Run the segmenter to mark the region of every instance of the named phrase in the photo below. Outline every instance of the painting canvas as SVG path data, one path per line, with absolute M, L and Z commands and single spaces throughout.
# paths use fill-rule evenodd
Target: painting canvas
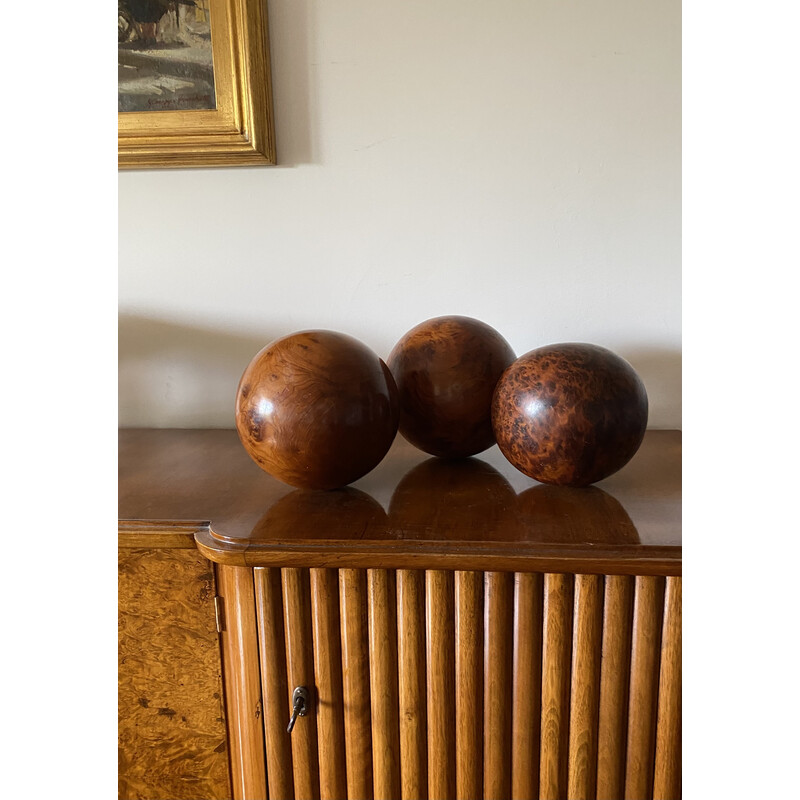
M 210 0 L 118 0 L 118 112 L 212 110 L 216 108 L 216 102 L 212 47 L 212 33 Z

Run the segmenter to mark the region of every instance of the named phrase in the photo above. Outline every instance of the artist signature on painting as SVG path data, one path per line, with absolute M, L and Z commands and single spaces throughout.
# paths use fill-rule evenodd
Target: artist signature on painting
M 211 102 L 211 98 L 210 94 L 195 94 L 181 97 L 180 100 L 170 99 L 160 99 L 152 98 L 148 99 L 147 104 L 152 108 L 169 109 L 173 109 L 196 103 L 208 106 Z

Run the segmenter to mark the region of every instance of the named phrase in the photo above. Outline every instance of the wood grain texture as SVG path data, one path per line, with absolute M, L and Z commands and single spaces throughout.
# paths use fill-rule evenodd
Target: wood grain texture
M 338 575 L 335 570 L 312 569 L 310 573 L 314 651 L 314 665 L 317 693 L 317 722 L 319 757 L 320 800 L 341 800 L 346 797 L 346 775 L 341 646 L 339 608 Z
M 286 696 L 290 705 L 295 687 L 307 687 L 310 708 L 306 716 L 298 718 L 291 734 L 293 773 L 296 800 L 316 800 L 319 796 L 319 771 L 316 718 L 317 699 L 316 695 L 313 656 L 313 639 L 311 619 L 309 577 L 308 571 L 303 569 L 283 569 L 281 573 L 282 581 L 287 668 Z
M 365 571 L 360 570 L 340 570 L 339 575 L 345 738 L 347 785 L 347 797 L 351 800 L 371 800 L 373 793 L 370 684 L 368 652 L 368 630 Z
M 459 800 L 466 800 L 483 796 L 484 690 L 484 577 L 482 572 L 455 572 L 456 700 L 456 795 Z
M 234 800 L 261 800 L 267 793 L 265 769 L 264 737 L 262 715 L 263 709 L 259 670 L 259 660 L 253 571 L 245 568 L 220 566 L 218 570 L 219 592 L 224 604 L 224 626 L 221 634 L 226 695 L 229 717 L 229 734 L 231 745 L 231 766 Z
M 513 688 L 512 672 L 513 644 L 513 574 L 507 573 L 490 572 L 485 574 L 484 617 L 484 740 L 483 754 L 484 766 L 483 796 L 487 800 L 504 800 L 510 796 L 511 784 L 511 740 Z
M 491 417 L 491 403 L 495 386 L 504 370 L 514 361 L 515 355 L 507 341 L 494 329 L 479 320 L 461 316 L 442 316 L 422 322 L 406 333 L 392 349 L 387 362 L 397 384 L 401 408 L 400 431 L 406 439 L 425 452 L 450 458 L 468 456 L 481 452 L 494 444 Z
M 441 571 L 426 571 L 426 620 L 427 664 L 428 774 L 428 795 L 431 800 L 452 800 L 455 794 L 455 685 L 454 618 L 454 590 L 452 573 Z
M 257 607 L 257 620 L 264 714 L 264 728 L 266 751 L 266 770 L 270 798 L 294 798 L 291 739 L 285 732 L 290 713 L 286 690 L 287 683 L 285 638 L 281 573 L 279 569 L 254 569 L 255 592 Z
M 569 726 L 570 660 L 571 652 L 573 601 L 573 576 L 564 574 L 545 574 L 544 581 L 542 682 L 542 702 L 540 748 L 540 800 L 560 800 L 567 794 L 567 757 Z
M 543 581 L 541 574 L 517 573 L 514 578 L 514 621 L 512 744 L 512 771 L 511 796 L 516 800 L 537 800 L 539 792 L 539 759 L 542 671 Z
M 648 800 L 652 796 L 654 769 L 655 736 L 660 653 L 664 592 L 664 579 L 655 577 L 638 577 L 635 582 L 631 664 L 625 786 L 625 800 Z
M 572 669 L 570 703 L 570 731 L 568 773 L 568 796 L 577 800 L 594 800 L 596 792 L 596 777 L 598 742 L 598 718 L 602 637 L 603 581 L 602 576 L 590 575 L 575 575 Z
M 295 333 L 273 341 L 256 354 L 242 375 L 236 396 L 235 417 L 237 429 L 244 448 L 257 464 L 277 479 L 294 486 L 312 489 L 341 488 L 372 470 L 385 456 L 397 433 L 399 408 L 395 382 L 383 361 L 367 346 L 350 336 L 332 331 L 312 330 Z
M 598 731 L 597 788 L 597 800 L 619 800 L 624 794 L 629 684 L 634 587 L 634 579 L 628 576 L 606 576 L 603 619 L 601 677 Z
M 403 800 L 425 800 L 427 796 L 427 733 L 425 603 L 425 577 L 422 571 L 398 570 L 397 575 L 398 647 L 401 792 Z
M 395 574 L 385 570 L 367 570 L 367 581 L 370 670 L 370 679 L 374 796 L 386 800 L 400 800 L 401 792 L 400 788 L 397 641 L 396 604 L 397 600 Z
M 212 565 L 195 551 L 183 549 L 125 549 L 119 551 L 118 572 L 119 654 L 118 734 L 119 756 L 118 782 L 120 800 L 148 800 L 153 797 L 222 799 L 231 797 L 227 741 L 223 706 L 220 645 L 215 623 L 214 605 L 215 585 Z
M 669 577 L 666 582 L 664 618 L 662 637 L 654 778 L 653 800 L 675 800 L 681 795 L 681 697 L 682 685 L 681 668 L 682 646 L 681 620 L 682 616 L 682 579 Z

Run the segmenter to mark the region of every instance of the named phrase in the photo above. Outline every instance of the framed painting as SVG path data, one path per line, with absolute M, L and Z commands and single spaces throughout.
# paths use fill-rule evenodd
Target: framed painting
M 120 168 L 190 167 L 276 164 L 266 0 L 118 0 L 118 163 Z

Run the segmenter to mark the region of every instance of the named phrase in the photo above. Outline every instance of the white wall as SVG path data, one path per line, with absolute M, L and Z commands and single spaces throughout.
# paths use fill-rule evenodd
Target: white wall
M 361 339 L 384 357 L 404 331 L 428 317 L 455 313 L 477 317 L 499 329 L 519 354 L 551 341 L 589 341 L 612 348 L 632 362 L 649 388 L 651 427 L 680 427 L 680 0 L 336 0 L 269 0 L 279 167 L 126 172 L 119 175 L 120 425 L 232 427 L 233 399 L 240 374 L 254 353 L 272 339 L 307 327 L 341 330 Z

